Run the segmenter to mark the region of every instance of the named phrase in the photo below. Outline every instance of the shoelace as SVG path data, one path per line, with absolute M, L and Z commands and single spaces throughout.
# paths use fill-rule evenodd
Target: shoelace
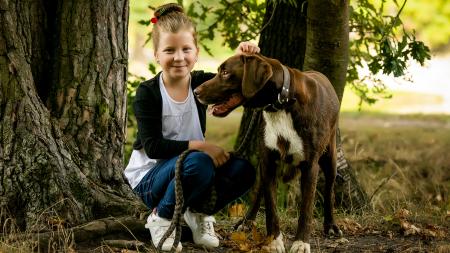
M 205 233 L 210 235 L 216 237 L 213 226 L 213 222 L 209 221 L 202 221 L 201 226 L 201 228 L 202 234 L 206 234 Z

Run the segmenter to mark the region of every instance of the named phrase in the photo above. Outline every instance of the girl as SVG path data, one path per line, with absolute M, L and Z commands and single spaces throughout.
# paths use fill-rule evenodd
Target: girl
M 192 231 L 194 243 L 211 248 L 219 246 L 219 240 L 214 231 L 215 218 L 211 215 L 245 193 L 253 185 L 255 178 L 255 170 L 248 161 L 232 157 L 220 147 L 205 141 L 206 106 L 199 103 L 191 91 L 199 85 L 212 78 L 214 74 L 201 71 L 191 71 L 198 58 L 199 50 L 197 44 L 196 30 L 192 22 L 185 14 L 182 7 L 176 4 L 167 4 L 157 8 L 152 23 L 154 23 L 152 34 L 155 59 L 163 70 L 153 78 L 140 84 L 137 90 L 133 106 L 138 125 L 138 132 L 129 163 L 124 173 L 133 189 L 153 212 L 148 217 L 146 226 L 150 231 L 153 243 L 156 247 L 169 226 L 175 204 L 174 178 L 175 164 L 180 153 L 187 149 L 199 150 L 189 154 L 185 160 L 182 172 L 182 184 L 185 205 L 184 219 Z M 260 49 L 252 43 L 244 42 L 239 45 L 237 53 L 257 53 Z M 204 209 L 206 199 L 210 199 L 213 192 L 217 199 L 211 210 Z M 170 250 L 174 240 L 174 232 L 163 244 L 162 250 Z M 181 251 L 181 242 L 177 247 L 177 251 Z

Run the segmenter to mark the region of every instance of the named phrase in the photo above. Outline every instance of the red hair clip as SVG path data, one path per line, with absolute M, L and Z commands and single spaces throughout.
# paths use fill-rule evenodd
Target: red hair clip
M 151 20 L 151 23 L 156 24 L 158 20 L 158 18 L 156 17 L 152 17 L 154 18 L 151 18 L 150 22 Z

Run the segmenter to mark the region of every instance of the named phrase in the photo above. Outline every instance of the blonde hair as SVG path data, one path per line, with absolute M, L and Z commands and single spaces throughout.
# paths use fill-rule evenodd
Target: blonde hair
M 154 15 L 157 19 L 157 21 L 154 25 L 152 32 L 152 37 L 154 50 L 157 51 L 158 50 L 160 35 L 161 32 L 168 32 L 175 33 L 183 29 L 189 30 L 192 34 L 194 41 L 195 46 L 197 47 L 197 34 L 196 29 L 194 24 L 191 20 L 185 13 L 183 7 L 175 3 L 169 3 L 156 8 Z

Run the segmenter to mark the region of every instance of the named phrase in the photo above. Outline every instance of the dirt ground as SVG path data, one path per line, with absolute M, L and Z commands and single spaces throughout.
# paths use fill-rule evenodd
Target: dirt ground
M 313 233 L 310 243 L 312 252 L 363 252 L 367 253 L 372 252 L 450 252 L 450 238 L 446 235 L 443 237 L 434 237 L 419 235 L 404 236 L 400 231 L 380 231 L 376 229 L 371 229 L 363 228 L 358 232 L 347 226 L 341 226 L 344 231 L 344 237 L 340 238 L 326 238 L 317 230 Z M 221 220 L 216 225 L 216 231 L 221 238 L 221 243 L 219 247 L 214 249 L 208 249 L 199 247 L 194 244 L 189 229 L 185 226 L 183 226 L 182 240 L 183 252 L 266 252 L 261 249 L 261 243 L 251 237 L 256 234 L 251 235 L 245 240 L 236 239 L 235 232 L 230 221 Z M 157 252 L 151 244 L 149 235 L 141 235 L 133 239 L 127 235 L 121 238 L 132 242 L 136 239 L 142 243 L 137 249 L 126 249 L 113 246 L 108 243 L 109 238 L 105 238 L 100 242 L 93 242 L 81 244 L 75 247 L 73 252 L 85 253 L 92 252 L 116 252 L 125 253 L 148 252 Z M 283 233 L 285 237 L 285 247 L 288 250 L 293 242 L 295 230 L 295 227 L 286 229 Z M 258 237 L 262 233 L 264 229 L 258 229 Z M 118 239 L 116 234 L 113 239 Z

